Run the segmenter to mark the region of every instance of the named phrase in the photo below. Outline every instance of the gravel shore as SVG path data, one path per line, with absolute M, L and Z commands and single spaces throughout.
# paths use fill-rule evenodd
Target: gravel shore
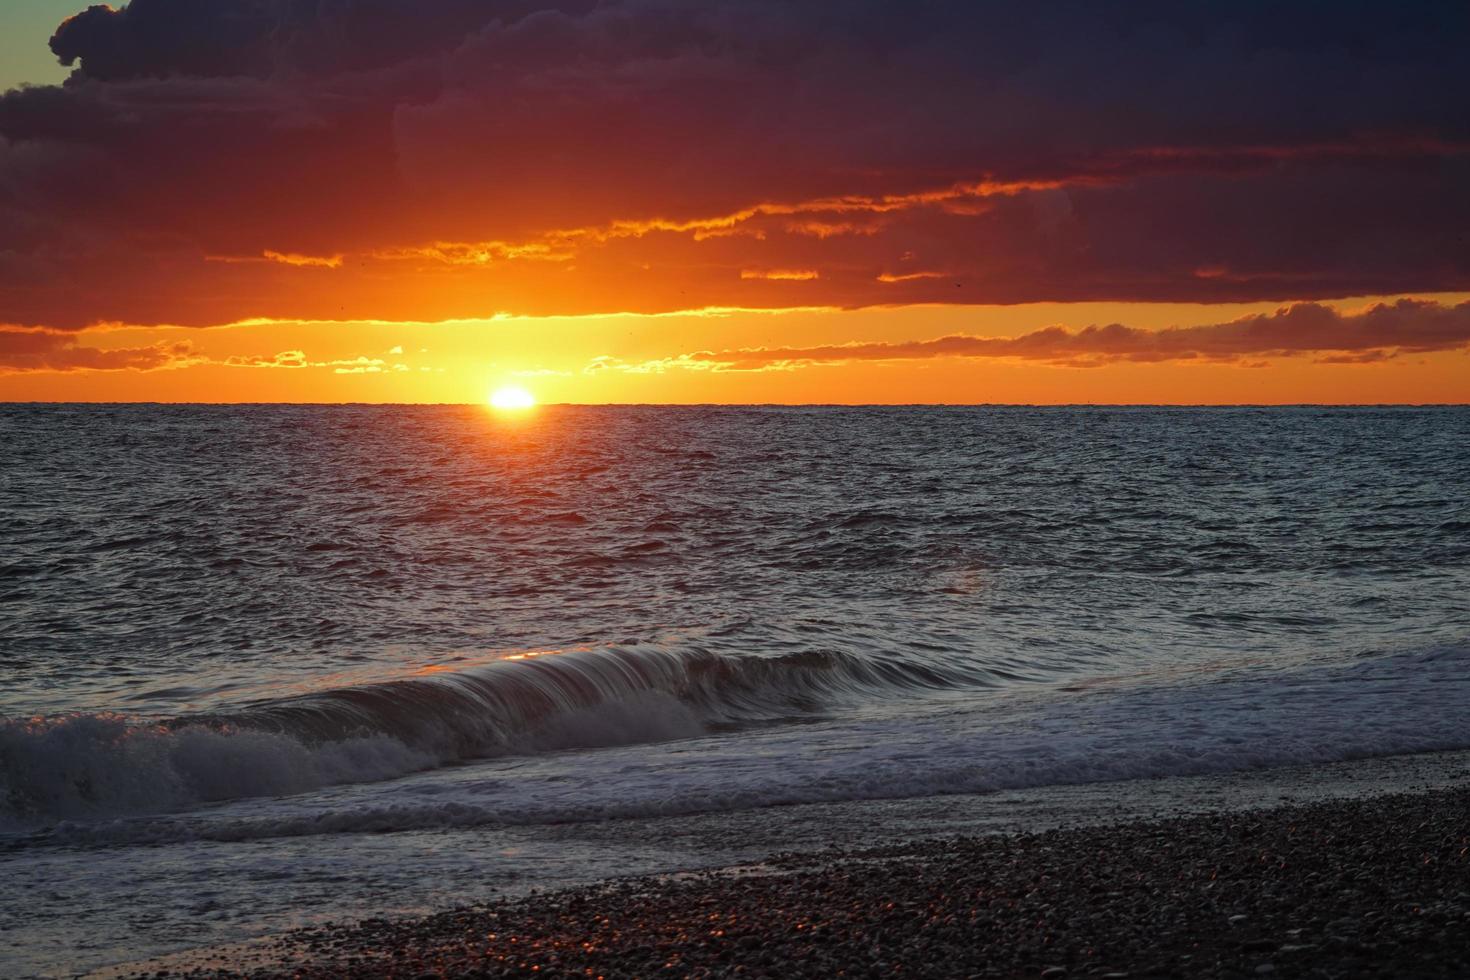
M 259 959 L 196 960 L 193 974 L 276 977 L 564 976 L 640 977 L 653 975 L 1011 977 L 1461 977 L 1470 976 L 1470 790 L 1459 788 L 1111 826 L 903 844 L 877 849 L 779 856 L 759 868 L 626 881 L 459 910 L 409 921 L 375 921 L 292 933 L 259 949 Z

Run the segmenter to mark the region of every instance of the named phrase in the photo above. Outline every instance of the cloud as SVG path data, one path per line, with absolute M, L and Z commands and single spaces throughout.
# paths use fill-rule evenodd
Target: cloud
M 272 24 L 265 4 L 224 0 L 208 3 L 186 2 L 179 0 L 135 0 L 118 11 L 104 5 L 93 5 L 62 23 L 50 41 L 51 50 L 65 66 L 79 65 L 79 73 L 92 79 L 109 80 L 177 74 L 202 75 L 228 75 L 248 72 L 268 39 Z
M 375 374 L 384 372 L 386 360 L 361 355 L 353 358 L 312 360 L 300 349 L 282 351 L 272 355 L 236 355 L 213 357 L 199 352 L 191 343 L 184 341 L 129 348 L 102 348 L 85 345 L 81 342 L 86 335 L 70 332 L 0 326 L 0 373 L 96 371 L 147 371 L 202 366 L 266 369 L 329 369 L 338 374 Z M 394 369 L 407 370 L 405 366 L 395 364 Z
M 496 241 L 474 242 L 458 242 L 438 241 L 421 245 L 379 249 L 372 253 L 371 258 L 390 262 L 414 260 L 451 266 L 483 266 L 493 263 L 520 260 L 562 262 L 574 258 L 575 252 L 564 234 L 552 234 L 549 241 L 514 243 Z
M 351 360 L 331 362 L 315 366 L 332 366 L 334 374 L 374 374 L 383 372 L 385 361 L 360 357 Z
M 820 279 L 820 274 L 817 270 L 809 269 L 741 269 L 740 278 L 748 280 L 757 279 L 780 281 L 808 281 Z
M 939 279 L 948 277 L 946 273 L 934 271 L 918 271 L 914 272 L 894 273 L 883 272 L 876 277 L 877 281 L 885 283 L 894 283 L 909 282 L 930 279 Z
M 279 72 L 327 74 L 369 70 L 450 50 L 468 34 L 493 20 L 515 18 L 540 9 L 586 10 L 592 3 L 484 2 L 480 0 L 432 0 L 414 4 L 399 0 L 344 0 L 306 4 L 283 0 L 132 0 L 118 9 L 96 4 L 60 24 L 49 44 L 63 65 L 76 65 L 79 78 L 114 81 L 176 76 L 223 77 L 246 75 L 265 76 Z
M 230 367 L 265 368 L 299 369 L 312 366 L 303 350 L 287 350 L 268 357 L 255 355 L 232 355 L 218 362 Z
M 0 95 L 0 321 L 75 330 L 100 321 L 210 325 L 253 317 L 419 319 L 785 304 L 792 285 L 742 270 L 822 270 L 803 296 L 828 305 L 1069 300 L 1283 300 L 1470 289 L 1470 58 L 1470 9 L 1458 4 L 1225 3 L 1043 4 L 878 0 L 794 4 L 775 0 L 332 0 L 135 0 L 119 9 L 92 6 L 58 27 L 51 49 L 75 70 L 67 85 L 33 87 Z
M 329 256 L 313 256 L 294 253 L 284 253 L 272 250 L 264 250 L 263 257 L 267 260 L 292 266 L 301 267 L 336 269 L 342 266 L 344 258 L 341 254 Z
M 1470 348 L 1470 302 L 1449 306 L 1431 301 L 1403 299 L 1390 304 L 1377 304 L 1355 313 L 1345 313 L 1318 303 L 1301 303 L 1223 323 L 1175 327 L 1154 331 L 1119 324 L 1095 325 L 1076 330 L 1054 325 L 1012 338 L 954 335 L 924 340 L 693 352 L 633 364 L 604 356 L 591 361 L 585 371 L 616 370 L 632 373 L 663 373 L 675 369 L 718 372 L 788 370 L 816 364 L 956 358 L 1010 359 L 1090 367 L 1122 361 L 1142 363 L 1201 360 L 1240 363 L 1252 359 L 1317 355 L 1318 364 L 1374 363 L 1406 354 Z
M 311 361 L 302 350 L 287 350 L 269 357 L 245 355 L 235 355 L 208 362 L 229 367 L 301 369 L 312 368 L 329 368 L 338 374 L 382 373 L 387 362 L 380 358 L 371 358 L 361 355 L 355 358 Z
M 101 349 L 79 345 L 76 335 L 43 330 L 12 329 L 0 327 L 0 373 L 14 373 L 34 371 L 67 372 L 81 370 L 126 370 L 147 371 L 186 366 L 199 362 L 189 343 L 183 342 L 117 349 Z

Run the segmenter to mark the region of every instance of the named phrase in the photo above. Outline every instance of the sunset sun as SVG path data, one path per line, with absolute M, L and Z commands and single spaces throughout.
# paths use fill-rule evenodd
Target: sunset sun
M 490 397 L 489 402 L 492 407 L 501 410 L 519 410 L 528 409 L 535 406 L 536 402 L 535 398 L 527 389 L 517 386 L 507 386 L 496 389 Z

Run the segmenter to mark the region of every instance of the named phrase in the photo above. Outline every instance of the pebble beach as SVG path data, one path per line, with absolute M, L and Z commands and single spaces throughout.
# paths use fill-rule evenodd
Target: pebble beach
M 911 842 L 876 848 L 779 855 L 760 866 L 619 881 L 397 921 L 378 920 L 298 931 L 240 951 L 217 951 L 132 976 L 255 977 L 709 976 L 1136 977 L 1462 977 L 1470 970 L 1470 788 L 1455 788 L 1032 833 Z

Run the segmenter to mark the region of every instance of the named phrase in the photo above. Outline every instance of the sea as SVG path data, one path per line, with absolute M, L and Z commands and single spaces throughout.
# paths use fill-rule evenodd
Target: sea
M 564 885 L 758 860 L 775 850 L 941 832 L 963 822 L 1018 825 L 1066 793 L 1191 801 L 1177 786 L 1410 755 L 1470 750 L 1470 408 L 768 407 L 545 406 L 515 413 L 475 406 L 0 405 L 0 975 L 57 975 L 319 923 L 423 912 Z

